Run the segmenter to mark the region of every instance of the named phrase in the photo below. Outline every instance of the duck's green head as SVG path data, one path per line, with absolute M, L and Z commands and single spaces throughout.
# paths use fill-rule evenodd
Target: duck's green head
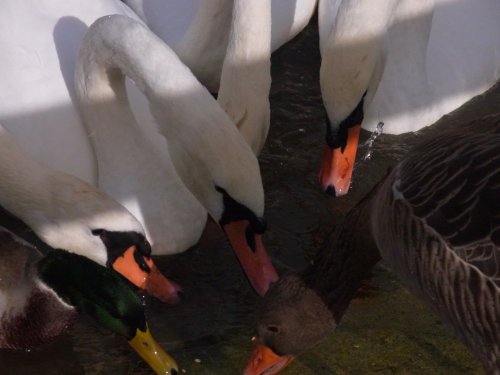
M 88 314 L 101 325 L 126 338 L 130 344 L 157 374 L 174 375 L 179 372 L 175 362 L 161 347 L 153 338 L 149 332 L 144 312 L 144 308 L 139 297 L 129 286 L 124 279 L 115 272 L 99 265 L 85 257 L 61 250 L 55 250 L 48 253 L 37 265 L 39 275 L 41 280 L 57 294 L 60 298 L 80 311 Z

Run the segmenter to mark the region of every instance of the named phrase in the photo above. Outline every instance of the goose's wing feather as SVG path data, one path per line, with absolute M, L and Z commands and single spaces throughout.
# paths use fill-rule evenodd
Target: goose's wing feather
M 443 134 L 415 149 L 398 169 L 397 189 L 411 207 L 414 214 L 424 222 L 428 230 L 433 231 L 462 259 L 475 266 L 483 273 L 494 280 L 500 286 L 500 119 L 486 122 L 471 124 L 460 132 L 454 131 Z M 477 134 L 478 127 L 482 127 L 481 134 Z M 485 126 L 492 128 L 485 132 Z

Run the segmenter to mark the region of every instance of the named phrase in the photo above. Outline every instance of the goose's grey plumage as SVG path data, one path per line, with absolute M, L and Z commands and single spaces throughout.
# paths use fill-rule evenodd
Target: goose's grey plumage
M 500 374 L 500 117 L 492 116 L 443 133 L 418 145 L 351 211 L 337 228 L 327 246 L 318 252 L 312 265 L 301 273 L 283 277 L 271 287 L 259 309 L 258 328 L 258 345 L 245 374 L 276 374 L 290 358 L 320 342 L 339 322 L 365 275 L 380 258 L 402 279 L 410 290 L 425 299 L 454 331 L 481 363 L 487 374 Z M 277 354 L 271 363 L 264 364 L 263 357 L 267 347 Z M 322 319 L 313 318 L 317 313 L 321 313 Z M 325 316 L 325 307 L 331 314 Z
M 481 362 L 488 374 L 500 374 L 500 120 L 487 125 L 488 132 L 479 134 L 487 129 L 478 129 L 482 123 L 463 132 L 450 132 L 418 147 L 401 163 L 395 168 L 381 186 L 373 203 L 372 220 L 372 231 L 383 258 L 412 291 L 420 295 L 431 304 Z

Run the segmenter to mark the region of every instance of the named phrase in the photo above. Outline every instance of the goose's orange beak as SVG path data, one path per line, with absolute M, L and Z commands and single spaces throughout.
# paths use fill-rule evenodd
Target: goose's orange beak
M 151 271 L 147 272 L 140 268 L 135 258 L 136 246 L 132 246 L 124 252 L 122 256 L 118 257 L 112 265 L 113 269 L 121 274 L 131 282 L 138 287 L 145 290 L 149 294 L 166 303 L 174 304 L 179 302 L 179 295 L 180 287 L 176 284 L 163 276 L 154 263 L 151 258 L 147 258 L 140 255 Z
M 279 356 L 273 352 L 270 348 L 262 345 L 257 345 L 252 353 L 248 364 L 243 375 L 273 375 L 277 374 L 293 361 L 293 357 L 292 355 Z
M 335 196 L 341 196 L 347 194 L 350 186 L 357 151 L 360 129 L 359 125 L 348 129 L 347 143 L 345 147 L 332 149 L 327 145 L 325 148 L 320 171 L 320 182 L 324 191 Z
M 278 274 L 273 265 L 264 247 L 261 235 L 254 233 L 248 234 L 247 229 L 250 224 L 245 220 L 231 222 L 223 225 L 223 229 L 238 259 L 252 286 L 259 295 L 264 296 L 268 289 L 271 283 L 278 280 Z

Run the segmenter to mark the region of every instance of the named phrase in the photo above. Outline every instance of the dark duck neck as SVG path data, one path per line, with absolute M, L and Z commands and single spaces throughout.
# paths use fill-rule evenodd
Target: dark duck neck
M 301 276 L 307 286 L 315 291 L 321 298 L 331 312 L 336 324 L 339 323 L 349 304 L 360 287 L 363 280 L 367 278 L 371 269 L 381 258 L 377 247 L 372 236 L 370 215 L 372 206 L 371 200 L 378 188 L 374 188 L 372 192 L 360 202 L 356 206 L 335 229 L 321 250 L 317 252 L 312 265 L 305 269 Z

